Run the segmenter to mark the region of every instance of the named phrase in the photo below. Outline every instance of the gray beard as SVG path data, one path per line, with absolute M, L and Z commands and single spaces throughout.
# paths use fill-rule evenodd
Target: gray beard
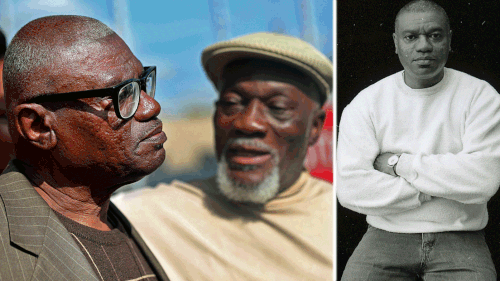
M 269 174 L 261 182 L 254 184 L 244 184 L 236 181 L 228 176 L 228 164 L 226 160 L 226 150 L 225 148 L 218 162 L 217 173 L 216 178 L 218 190 L 227 198 L 232 201 L 241 202 L 249 202 L 259 204 L 263 204 L 275 197 L 279 193 L 280 180 L 278 164 L 279 164 L 279 158 L 276 152 L 272 151 L 274 165 Z M 252 140 L 239 138 L 232 141 L 241 144 L 245 143 L 256 146 L 256 143 Z M 245 165 L 237 168 L 241 170 L 246 171 L 255 169 L 254 165 Z M 263 144 L 257 144 L 262 148 Z

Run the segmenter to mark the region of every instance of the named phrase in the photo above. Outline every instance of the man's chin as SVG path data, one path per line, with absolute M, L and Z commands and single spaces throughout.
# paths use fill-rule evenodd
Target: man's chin
M 142 168 L 146 175 L 150 174 L 156 170 L 161 166 L 164 161 L 166 157 L 166 153 L 164 147 L 160 147 L 154 154 L 152 158 L 151 156 L 151 160 L 143 162 L 143 164 L 144 164 Z
M 220 161 L 218 165 L 217 174 L 217 183 L 218 189 L 228 200 L 239 202 L 247 202 L 259 204 L 263 204 L 275 197 L 279 191 L 279 170 L 277 166 L 274 167 L 265 174 L 257 169 L 229 169 L 226 161 Z
M 416 65 L 411 68 L 411 72 L 412 72 L 414 77 L 420 79 L 431 79 L 437 77 L 441 75 L 444 67 L 443 67 L 436 65 Z
M 133 162 L 128 164 L 129 166 L 127 170 L 129 174 L 141 177 L 135 181 L 137 181 L 146 176 L 152 173 L 158 169 L 162 164 L 166 158 L 166 154 L 165 149 L 162 147 L 159 149 L 144 155 L 134 155 Z
M 249 167 L 248 169 L 230 169 L 232 168 L 227 169 L 227 176 L 233 181 L 241 185 L 244 185 L 249 187 L 258 185 L 262 183 L 269 175 L 269 170 L 263 172 L 261 169 L 257 169 Z

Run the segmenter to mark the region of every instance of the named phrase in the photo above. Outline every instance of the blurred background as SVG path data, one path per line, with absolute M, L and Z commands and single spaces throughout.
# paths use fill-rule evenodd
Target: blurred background
M 312 44 L 332 60 L 333 56 L 333 0 L 263 0 L 245 1 L 211 0 L 171 1 L 150 0 L 146 1 L 118 0 L 0 0 L 0 27 L 5 31 L 8 43 L 18 30 L 29 21 L 44 16 L 60 14 L 84 15 L 98 19 L 109 26 L 120 35 L 144 65 L 157 65 L 157 92 L 156 97 L 162 107 L 161 116 L 168 139 L 165 145 L 167 157 L 163 165 L 151 175 L 137 183 L 121 188 L 120 191 L 147 186 L 154 186 L 160 182 L 169 182 L 174 179 L 186 181 L 209 177 L 216 173 L 216 161 L 213 146 L 213 130 L 211 117 L 217 94 L 203 72 L 200 62 L 201 51 L 207 46 L 216 42 L 254 32 L 265 31 L 277 32 L 299 37 Z M 316 146 L 310 149 L 306 165 L 317 176 L 333 182 L 332 162 L 333 118 L 331 98 L 325 106 L 328 114 L 323 135 Z

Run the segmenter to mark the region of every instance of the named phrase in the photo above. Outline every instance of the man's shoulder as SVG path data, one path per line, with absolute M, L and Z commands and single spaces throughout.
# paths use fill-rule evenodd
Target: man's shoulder
M 332 201 L 333 199 L 333 184 L 324 180 L 309 175 L 306 185 L 307 184 L 311 190 L 311 193 L 312 197 L 317 198 L 323 198 L 320 200 Z
M 49 273 L 38 270 L 29 270 L 22 272 L 24 277 L 34 275 L 29 279 L 59 279 L 63 276 L 70 280 L 80 277 L 85 280 L 97 280 L 92 269 L 70 234 L 60 221 L 55 213 L 35 190 L 28 179 L 18 167 L 10 162 L 8 167 L 0 176 L 0 226 L 0 236 L 6 238 L 0 242 L 0 264 L 3 258 L 9 260 L 11 264 L 16 263 L 27 269 L 34 263 L 38 264 L 40 268 L 54 268 Z M 9 271 L 13 274 L 13 280 L 21 280 L 20 271 Z M 8 268 L 0 265 L 0 276 Z M 67 259 L 65 263 L 60 263 L 61 259 Z
M 18 212 L 27 212 L 31 211 L 33 206 L 45 206 L 46 204 L 44 200 L 40 197 L 33 187 L 31 183 L 22 171 L 14 163 L 12 160 L 0 176 L 0 198 L 2 198 L 4 204 L 14 208 L 22 209 Z M 5 199 L 9 201 L 8 205 Z M 40 209 L 32 209 L 36 211 Z
M 190 186 L 190 188 L 195 188 L 200 191 L 201 191 L 205 194 L 214 195 L 218 194 L 217 189 L 217 184 L 216 177 L 214 176 L 212 177 L 201 180 L 190 181 L 189 183 L 183 183 L 182 186 L 186 186 L 184 187 Z
M 467 88 L 482 87 L 486 86 L 491 87 L 489 83 L 486 81 L 459 70 L 454 69 L 450 68 L 445 68 L 446 73 L 450 76 L 450 80 L 451 80 L 453 84 L 461 84 L 465 86 L 466 84 Z
M 212 188 L 215 182 L 215 178 L 209 178 L 204 180 L 200 180 L 188 183 L 183 181 L 175 180 L 169 183 L 160 183 L 153 187 L 146 187 L 127 192 L 119 193 L 112 197 L 112 201 L 119 206 L 120 206 L 122 202 L 143 202 L 145 203 L 150 202 L 176 200 L 183 200 L 187 198 L 192 198 L 188 200 L 196 198 L 202 199 L 207 191 L 209 192 Z
M 356 106 L 360 106 L 360 103 L 366 103 L 371 104 L 373 100 L 378 100 L 386 98 L 389 98 L 390 95 L 397 92 L 397 79 L 398 75 L 402 75 L 402 71 L 398 71 L 400 72 L 395 73 L 384 78 L 367 87 L 358 93 L 351 103 L 352 104 L 359 104 Z
M 310 176 L 308 180 L 310 181 L 310 183 L 316 186 L 320 189 L 326 192 L 331 192 L 333 187 L 333 184 L 320 178 Z
M 402 71 L 399 71 L 395 73 L 383 78 L 363 89 L 360 93 L 371 92 L 378 90 L 382 88 L 390 87 L 394 87 L 397 79 L 398 75 L 402 77 Z
M 216 176 L 204 179 L 200 179 L 187 182 L 177 180 L 173 180 L 170 184 L 164 184 L 162 183 L 157 185 L 156 189 L 163 191 L 167 189 L 172 192 L 181 193 L 185 193 L 190 194 L 193 196 L 202 197 L 207 194 L 211 195 L 212 194 L 216 194 L 216 181 L 215 177 Z
M 481 98 L 488 97 L 488 99 L 500 99 L 500 95 L 498 95 L 498 91 L 486 81 L 461 71 L 449 68 L 445 68 L 446 74 L 449 76 L 446 88 L 452 89 L 455 94 L 465 98 L 467 97 L 475 99 L 481 95 Z
M 465 72 L 451 68 L 445 67 L 444 70 L 448 75 L 450 75 L 456 79 L 462 78 L 469 79 L 476 81 L 483 81 L 484 83 L 484 80 L 482 80 Z

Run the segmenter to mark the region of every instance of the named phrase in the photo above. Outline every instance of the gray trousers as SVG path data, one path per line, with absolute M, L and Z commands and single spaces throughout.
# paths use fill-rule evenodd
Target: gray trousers
M 471 280 L 492 281 L 497 280 L 494 265 L 484 237 L 484 231 L 473 231 L 407 234 L 389 232 L 370 226 L 350 258 L 342 275 L 342 281 L 383 280 L 424 280 L 429 281 L 434 280 L 473 281 Z

